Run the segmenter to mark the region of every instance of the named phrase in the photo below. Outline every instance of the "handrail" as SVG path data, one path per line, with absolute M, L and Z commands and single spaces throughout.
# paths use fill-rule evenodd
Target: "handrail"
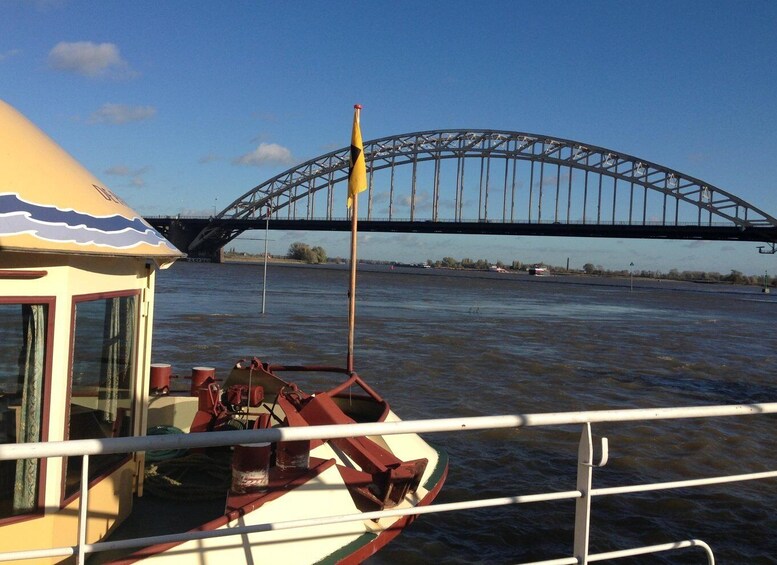
M 689 540 L 595 554 L 588 554 L 588 525 L 590 521 L 590 501 L 592 497 L 772 478 L 777 478 L 777 470 L 688 480 L 595 489 L 591 488 L 591 476 L 595 467 L 606 465 L 606 437 L 602 441 L 604 453 L 600 464 L 594 464 L 590 423 L 642 421 L 737 416 L 777 413 L 777 403 L 569 412 L 438 419 L 361 424 L 334 425 L 221 432 L 217 434 L 178 434 L 166 436 L 80 440 L 39 444 L 0 444 L 0 460 L 72 456 L 83 455 L 81 498 L 82 507 L 79 511 L 79 544 L 74 546 L 0 553 L 0 561 L 76 555 L 79 563 L 91 552 L 142 547 L 160 543 L 176 542 L 329 524 L 518 504 L 569 499 L 576 499 L 575 540 L 574 556 L 541 562 L 542 565 L 589 562 L 694 547 L 703 548 L 710 564 L 715 564 L 711 548 L 702 540 Z M 566 425 L 583 424 L 583 429 L 578 451 L 578 488 L 574 490 L 435 504 L 428 506 L 332 516 L 326 516 L 218 530 L 185 532 L 178 534 L 86 544 L 83 534 L 86 518 L 86 504 L 89 455 L 98 454 L 232 445 L 238 443 L 253 443 L 401 434 Z
M 629 549 L 588 555 L 588 562 L 611 560 L 626 557 L 649 554 L 687 548 L 698 547 L 704 550 L 708 560 L 708 565 L 715 565 L 715 560 L 711 547 L 702 540 L 694 539 Z M 574 557 L 565 558 L 528 563 L 522 565 L 576 565 L 580 562 Z
M 250 443 L 293 441 L 417 433 L 426 433 L 564 425 L 576 424 L 738 416 L 750 414 L 777 414 L 777 403 L 748 404 L 642 409 L 628 409 L 527 414 L 397 421 L 387 422 L 227 431 L 216 434 L 178 434 L 161 436 L 91 439 L 36 443 L 0 444 L 0 460 L 120 453 L 155 450 L 213 447 Z

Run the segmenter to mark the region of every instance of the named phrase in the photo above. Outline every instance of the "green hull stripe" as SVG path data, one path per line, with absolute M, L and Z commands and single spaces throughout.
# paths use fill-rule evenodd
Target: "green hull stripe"
M 423 486 L 426 490 L 431 490 L 439 481 L 448 466 L 448 453 L 434 446 L 430 446 L 437 452 L 438 456 L 437 465 L 427 481 Z

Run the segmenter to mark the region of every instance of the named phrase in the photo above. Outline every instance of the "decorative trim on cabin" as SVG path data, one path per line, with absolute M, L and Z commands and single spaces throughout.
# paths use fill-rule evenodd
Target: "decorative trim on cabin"
M 31 280 L 45 277 L 48 273 L 46 270 L 14 270 L 0 269 L 0 279 L 25 280 Z
M 117 214 L 106 216 L 100 216 L 70 209 L 61 209 L 55 206 L 37 204 L 23 199 L 18 193 L 0 192 L 0 216 L 2 223 L 0 230 L 0 237 L 10 237 L 30 234 L 39 240 L 61 244 L 72 244 L 74 252 L 83 246 L 95 246 L 108 249 L 127 250 L 144 244 L 169 250 L 177 255 L 180 252 L 139 216 L 130 218 Z

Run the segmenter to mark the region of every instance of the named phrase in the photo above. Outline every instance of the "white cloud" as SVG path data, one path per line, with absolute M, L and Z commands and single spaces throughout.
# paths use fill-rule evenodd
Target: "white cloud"
M 61 8 L 66 4 L 66 0 L 33 0 L 31 3 L 39 13 L 49 13 Z
M 128 178 L 129 185 L 134 187 L 141 188 L 147 183 L 143 177 L 148 171 L 150 167 L 142 167 L 138 169 L 131 169 L 124 165 L 115 165 L 105 170 L 105 175 L 124 177 Z
M 129 168 L 125 166 L 121 165 L 115 165 L 105 170 L 105 174 L 109 175 L 118 176 L 127 176 L 129 173 Z
M 429 193 L 425 192 L 417 191 L 415 197 L 415 205 L 416 209 L 420 206 L 426 206 L 430 205 L 431 201 L 431 197 Z M 399 205 L 410 208 L 412 204 L 412 195 L 407 195 L 399 199 Z
M 198 159 L 198 163 L 203 164 L 214 162 L 221 160 L 220 156 L 214 153 L 210 153 L 202 156 Z
M 688 155 L 688 160 L 693 163 L 696 164 L 704 163 L 707 159 L 707 155 L 703 152 L 693 152 Z
M 119 104 L 106 103 L 98 110 L 92 113 L 88 120 L 89 123 L 103 123 L 117 125 L 149 119 L 156 115 L 156 109 L 152 106 L 131 106 Z
M 281 120 L 277 114 L 268 112 L 255 115 L 260 120 L 271 123 L 277 123 Z
M 98 44 L 91 42 L 83 41 L 79 42 L 61 42 L 53 47 L 48 56 L 48 64 L 52 69 L 74 73 L 89 77 L 109 76 L 113 78 L 132 78 L 138 74 L 131 70 L 127 62 L 122 59 L 117 46 L 111 43 L 104 43 Z
M 0 53 L 0 62 L 10 59 L 20 54 L 22 50 L 16 49 L 12 49 L 7 51 Z
M 289 165 L 293 164 L 294 160 L 290 150 L 280 145 L 273 143 L 260 143 L 256 149 L 233 160 L 234 164 L 258 166 L 279 164 L 284 165 Z

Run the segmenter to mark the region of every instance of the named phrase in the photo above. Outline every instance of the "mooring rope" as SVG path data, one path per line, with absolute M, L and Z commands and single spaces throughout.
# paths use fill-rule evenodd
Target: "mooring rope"
M 225 497 L 231 481 L 231 459 L 224 453 L 220 453 L 217 458 L 203 453 L 191 453 L 184 456 L 152 463 L 146 467 L 144 482 L 144 490 L 149 494 L 162 498 L 204 500 Z

